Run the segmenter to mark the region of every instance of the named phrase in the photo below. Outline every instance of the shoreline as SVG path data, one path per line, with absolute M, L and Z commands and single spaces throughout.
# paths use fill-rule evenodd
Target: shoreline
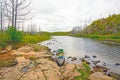
M 39 49 L 41 47 L 41 50 L 35 51 L 34 51 L 33 47 L 32 49 L 30 44 L 29 46 L 23 46 L 19 48 L 16 50 L 11 50 L 9 54 L 11 55 L 15 55 L 15 58 L 18 63 L 15 65 L 8 67 L 4 67 L 0 68 L 0 79 L 9 80 L 27 80 L 31 79 L 42 80 L 40 79 L 45 80 L 64 80 L 62 79 L 67 80 L 76 80 L 75 77 L 75 76 L 79 76 L 80 79 L 80 75 L 83 75 L 78 71 L 77 70 L 87 71 L 86 70 L 85 66 L 82 65 L 84 64 L 70 64 L 66 63 L 61 67 L 58 66 L 52 58 L 51 51 L 50 53 L 49 49 L 43 46 L 42 47 L 40 45 Z M 95 80 L 100 76 L 98 76 L 97 75 L 101 75 L 100 80 L 103 80 L 103 78 L 107 78 L 108 80 L 112 80 L 113 78 L 103 74 L 105 72 L 97 72 L 98 70 L 97 71 L 93 72 L 95 71 L 90 72 L 89 76 L 87 73 L 84 75 L 88 75 L 87 79 L 88 77 L 91 80 Z M 100 68 L 100 70 L 104 70 L 106 68 Z M 38 45 L 31 45 L 35 47 L 37 46 L 38 48 Z M 97 77 L 92 77 L 96 75 L 97 76 Z M 86 61 L 82 61 L 85 62 L 86 64 Z M 14 76 L 15 75 L 17 76 Z

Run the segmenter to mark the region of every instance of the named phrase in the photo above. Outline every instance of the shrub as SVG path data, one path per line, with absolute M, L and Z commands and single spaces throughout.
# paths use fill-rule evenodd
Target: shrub
M 98 39 L 100 37 L 97 35 L 90 35 L 90 38 L 94 39 Z
M 18 43 L 22 41 L 23 39 L 23 35 L 21 31 L 15 30 L 15 28 L 13 27 L 9 27 L 6 31 L 6 32 L 9 36 L 10 40 L 8 41 Z
M 7 33 L 3 32 L 4 33 L 0 33 L 0 47 L 3 48 L 6 46 L 9 40 L 9 35 Z

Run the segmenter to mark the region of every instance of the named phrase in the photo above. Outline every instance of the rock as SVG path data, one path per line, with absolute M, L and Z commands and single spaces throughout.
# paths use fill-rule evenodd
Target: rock
M 26 80 L 24 79 L 19 79 L 23 77 L 22 76 L 25 74 L 20 72 L 20 70 L 24 67 L 22 66 L 26 66 L 30 63 L 28 62 L 21 62 L 23 63 L 19 63 L 15 66 L 11 67 L 7 67 L 1 68 L 0 72 L 1 71 L 2 71 L 2 75 L 1 73 L 2 77 L 1 76 L 0 80 Z M 28 77 L 29 77 L 29 76 L 28 75 Z
M 58 51 L 53 51 L 53 53 L 56 53 Z
M 27 53 L 33 50 L 32 47 L 26 46 L 24 46 L 16 50 L 19 52 L 22 52 Z
M 21 56 L 23 55 L 26 55 L 26 53 L 22 52 L 21 52 L 16 51 L 10 54 L 14 55 Z
M 97 58 L 97 56 L 93 55 L 93 58 Z
M 83 57 L 78 59 L 82 60 L 81 61 L 85 60 Z
M 76 76 L 80 76 L 81 74 L 74 68 L 76 67 L 78 69 L 84 69 L 84 66 L 83 65 L 71 64 L 65 64 L 67 65 L 63 66 L 63 75 L 62 75 L 63 77 L 64 78 L 60 80 L 76 80 L 73 78 Z M 66 79 L 66 78 L 67 78 L 68 79 Z
M 114 79 L 110 77 L 102 74 L 101 72 L 94 72 L 96 73 L 92 73 L 89 77 L 90 80 L 112 80 Z
M 11 53 L 15 53 L 17 51 L 15 50 L 11 50 Z
M 97 61 L 92 61 L 94 65 L 98 64 L 100 61 L 101 60 Z
M 114 65 L 119 66 L 120 66 L 120 63 L 117 63 Z
M 26 72 L 30 69 L 29 68 L 28 66 L 24 66 L 20 71 L 21 72 Z
M 26 57 L 17 57 L 16 59 L 18 63 L 26 61 L 28 61 L 24 58 Z
M 83 58 L 79 59 L 83 62 L 87 63 L 85 64 L 89 64 L 91 63 Z
M 48 48 L 47 50 L 50 51 L 52 50 Z
M 75 58 L 74 56 L 71 61 L 77 60 L 76 56 Z
M 6 48 L 7 51 L 11 51 L 12 49 L 12 45 L 8 45 Z
M 90 64 L 90 61 L 89 63 L 86 59 L 85 61 L 82 62 L 85 62 L 86 64 Z
M 0 51 L 1 54 L 8 53 L 8 51 L 7 50 L 4 50 Z
M 72 58 L 70 55 L 67 59 Z
M 87 55 L 83 56 L 86 58 L 90 58 L 91 57 Z
M 106 67 L 95 65 L 97 66 L 93 67 L 95 73 L 96 72 L 107 72 L 109 69 Z
M 103 61 L 103 66 L 107 66 L 108 65 L 104 62 Z
M 108 75 L 111 77 L 112 77 L 117 80 L 120 80 L 120 74 L 112 72 L 111 71 Z
M 18 62 L 14 59 L 9 59 L 7 60 L 1 61 L 0 64 L 0 68 L 5 67 L 12 67 L 18 64 Z
M 33 61 L 28 60 L 21 56 L 22 57 L 16 57 L 16 60 L 19 62 L 16 66 L 4 68 L 1 69 L 0 67 L 0 75 L 1 73 L 0 77 L 0 80 L 58 80 L 62 79 L 59 77 L 61 76 L 60 69 L 55 62 L 54 62 L 48 59 L 50 58 L 47 57 L 50 57 L 46 54 L 41 55 L 39 58 L 38 58 Z

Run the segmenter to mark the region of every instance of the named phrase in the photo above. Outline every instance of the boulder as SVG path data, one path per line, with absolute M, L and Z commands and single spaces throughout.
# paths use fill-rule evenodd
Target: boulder
M 13 54 L 11 55 L 22 56 L 27 54 L 25 52 L 21 52 L 16 51 L 10 54 Z
M 7 50 L 4 50 L 0 51 L 1 54 L 8 53 L 8 51 Z
M 93 58 L 97 58 L 97 56 L 93 55 Z
M 100 61 L 100 60 L 96 61 L 92 61 L 94 65 L 98 64 Z
M 90 80 L 112 80 L 114 79 L 106 75 L 104 75 L 100 72 L 94 72 L 96 73 L 92 73 L 89 77 Z
M 84 58 L 79 59 L 83 62 L 87 63 L 85 64 L 90 64 L 90 62 L 86 60 L 84 59 L 86 58 Z
M 25 58 L 26 57 L 16 57 L 17 62 L 19 63 L 27 61 Z
M 70 55 L 67 59 L 72 58 Z
M 109 69 L 106 67 L 95 65 L 97 66 L 93 67 L 95 73 L 96 72 L 107 72 Z
M 119 66 L 120 66 L 120 63 L 117 63 L 114 65 Z
M 83 56 L 86 58 L 90 58 L 91 57 L 87 55 Z
M 24 46 L 22 47 L 17 49 L 18 52 L 23 52 L 27 53 L 33 50 L 32 47 L 28 46 Z
M 81 74 L 74 68 L 76 67 L 78 69 L 84 69 L 83 65 L 71 64 L 67 64 L 64 66 L 63 67 L 62 73 L 64 74 L 62 74 L 63 78 L 62 80 L 75 80 L 74 77 L 76 76 L 80 76 Z
M 112 77 L 117 80 L 120 80 L 120 74 L 112 72 L 111 73 L 110 71 L 109 76 Z
M 78 58 L 74 57 L 70 60 L 72 61 L 77 60 L 77 59 Z

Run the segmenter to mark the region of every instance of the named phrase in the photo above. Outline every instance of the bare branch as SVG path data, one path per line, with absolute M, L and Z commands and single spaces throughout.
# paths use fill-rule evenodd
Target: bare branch
M 20 7 L 21 5 L 18 6 L 18 10 L 22 10 L 28 7 L 29 5 L 30 7 L 31 2 L 28 3 L 28 4 L 22 7 Z
M 31 11 L 28 11 L 28 12 L 20 14 L 17 15 L 19 16 L 25 16 L 31 13 Z

